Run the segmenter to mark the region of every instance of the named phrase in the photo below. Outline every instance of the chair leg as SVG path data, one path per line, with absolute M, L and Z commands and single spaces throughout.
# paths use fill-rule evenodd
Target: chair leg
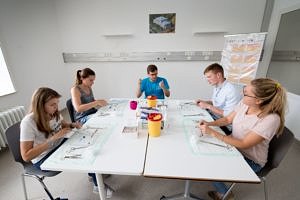
M 223 200 L 225 200 L 229 194 L 232 190 L 236 183 L 232 183 L 227 191 L 224 195 L 222 199 Z
M 45 184 L 44 185 L 43 179 L 45 178 L 44 176 L 40 177 L 36 175 L 26 174 L 23 175 L 27 176 L 37 179 L 40 183 L 50 199 L 50 200 L 54 200 L 54 198 Z
M 25 183 L 25 175 L 23 174 L 22 173 L 21 177 L 23 189 L 25 200 L 28 200 L 28 197 Z
M 268 200 L 268 196 L 267 185 L 266 178 L 265 177 L 261 177 L 261 179 L 263 182 L 264 186 L 264 190 L 265 200 Z

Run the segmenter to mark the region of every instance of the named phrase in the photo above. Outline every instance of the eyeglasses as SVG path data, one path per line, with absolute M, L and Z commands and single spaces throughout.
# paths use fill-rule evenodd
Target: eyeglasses
M 257 99 L 259 98 L 255 96 L 252 96 L 245 94 L 245 86 L 243 89 L 243 96 L 244 96 Z

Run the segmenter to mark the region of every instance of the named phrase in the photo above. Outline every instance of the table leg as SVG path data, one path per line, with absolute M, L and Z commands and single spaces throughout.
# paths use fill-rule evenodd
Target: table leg
M 160 200 L 184 200 L 182 199 L 189 200 L 203 200 L 195 195 L 191 194 L 189 190 L 190 188 L 190 180 L 186 180 L 185 185 L 185 189 L 184 193 L 180 194 L 178 194 L 166 197 L 164 196 L 161 197 Z
M 104 185 L 102 174 L 100 174 L 96 173 L 96 177 L 98 185 L 98 189 L 100 198 L 100 200 L 106 200 L 106 197 L 105 184 Z

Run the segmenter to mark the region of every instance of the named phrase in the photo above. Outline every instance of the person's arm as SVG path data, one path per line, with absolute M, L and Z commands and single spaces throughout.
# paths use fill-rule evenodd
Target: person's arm
M 233 111 L 227 116 L 219 119 L 215 121 L 209 122 L 205 122 L 205 121 L 200 123 L 200 128 L 202 133 L 209 134 L 218 139 L 237 148 L 244 149 L 251 147 L 263 141 L 264 139 L 263 137 L 259 135 L 252 131 L 249 131 L 245 137 L 241 139 L 234 138 L 231 136 L 229 136 L 222 134 L 215 130 L 209 127 L 210 126 L 224 126 L 232 123 L 233 120 L 236 115 L 236 111 Z
M 235 138 L 231 136 L 227 136 L 220 133 L 210 128 L 208 128 L 205 133 L 208 134 L 209 134 L 216 138 L 220 140 L 237 148 L 242 149 L 246 149 L 251 147 L 262 142 L 264 139 L 263 137 L 259 135 L 252 131 L 248 132 L 246 136 L 244 138 L 240 139 Z
M 165 79 L 166 83 L 166 86 L 164 80 L 163 80 L 161 81 L 160 81 L 159 85 L 162 90 L 163 90 L 164 94 L 166 97 L 170 97 L 170 89 L 169 91 L 168 87 L 169 89 L 167 81 Z
M 22 159 L 26 162 L 28 162 L 40 155 L 41 153 L 45 151 L 49 148 L 50 148 L 49 144 L 47 142 L 38 145 L 33 148 L 33 141 L 24 141 L 20 142 L 20 148 Z
M 215 114 L 222 117 L 224 116 L 224 110 L 223 110 L 212 105 L 210 105 L 206 108 Z
M 223 116 L 224 111 L 221 109 L 214 106 L 213 106 L 211 101 L 203 101 L 199 99 L 199 100 L 196 101 L 198 106 L 202 108 L 203 109 L 207 109 L 214 113 L 215 114 L 223 117 L 224 115 Z
M 78 128 L 78 129 L 82 127 L 82 124 L 78 122 L 71 123 L 65 122 L 67 121 L 62 120 L 61 124 L 62 122 L 62 128 L 72 128 L 70 129 L 74 128 Z
M 170 97 L 170 90 L 166 89 L 167 88 L 162 88 L 163 91 L 165 96 L 168 97 Z
M 60 138 L 64 137 L 64 135 L 71 129 L 67 128 L 64 128 L 62 129 L 54 135 L 50 137 L 43 143 L 33 147 L 34 142 L 32 141 L 21 141 L 20 144 L 20 148 L 22 159 L 26 162 L 28 162 L 35 158 L 45 151 L 50 148 L 52 148 L 54 142 Z
M 141 84 L 142 80 L 140 78 L 138 81 L 138 86 L 136 92 L 136 97 L 139 98 L 141 97 L 142 93 L 141 88 Z
M 212 105 L 212 101 L 208 100 L 207 101 L 200 99 L 199 99 L 195 100 L 195 101 L 198 106 L 200 106 L 200 103 L 206 103 Z
M 78 112 L 83 112 L 92 108 L 94 108 L 98 106 L 103 106 L 107 104 L 105 100 L 96 100 L 92 102 L 84 104 L 81 103 L 81 98 L 80 100 L 81 95 L 79 90 L 75 87 L 74 86 L 71 90 L 72 102 L 74 109 Z
M 213 126 L 225 126 L 231 124 L 236 114 L 236 112 L 234 111 L 232 112 L 228 115 L 228 116 L 220 118 L 214 121 L 208 122 L 204 121 L 200 122 L 200 125 Z

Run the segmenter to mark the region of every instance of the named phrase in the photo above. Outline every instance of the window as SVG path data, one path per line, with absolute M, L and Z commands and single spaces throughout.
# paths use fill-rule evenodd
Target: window
M 0 96 L 2 96 L 16 92 L 14 87 L 9 73 L 7 67 L 6 62 L 5 62 L 1 47 L 0 48 L 0 78 L 1 82 L 0 87 Z

